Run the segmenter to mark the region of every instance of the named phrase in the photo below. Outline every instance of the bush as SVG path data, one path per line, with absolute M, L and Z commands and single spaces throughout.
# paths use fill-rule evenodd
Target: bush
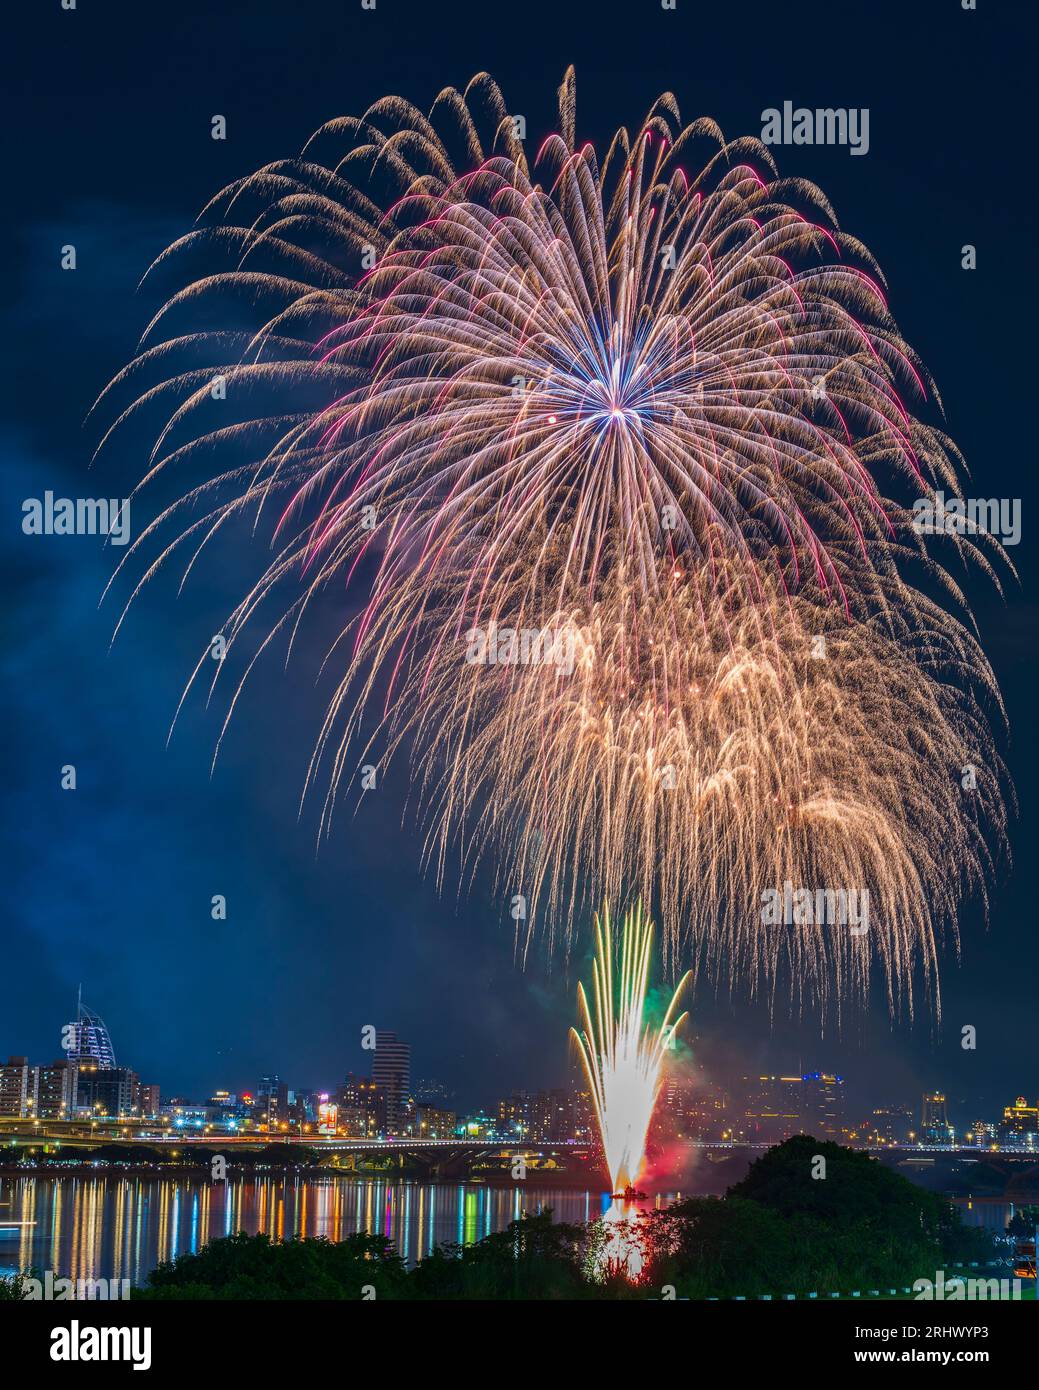
M 953 1205 L 862 1154 L 803 1135 L 769 1150 L 723 1198 L 692 1199 L 633 1221 L 646 1262 L 638 1285 L 609 1265 L 618 1227 L 601 1221 L 582 1224 L 554 1223 L 551 1210 L 522 1218 L 471 1246 L 443 1245 L 409 1271 L 387 1237 L 358 1233 L 337 1244 L 322 1238 L 298 1238 L 278 1245 L 265 1235 L 236 1234 L 159 1266 L 135 1297 L 158 1299 L 360 1299 L 370 1287 L 379 1299 L 552 1300 L 636 1298 L 669 1284 L 688 1298 L 841 1291 L 905 1285 L 958 1263 L 991 1258 L 992 1242 L 983 1230 L 963 1227 Z M 816 1157 L 826 1158 L 826 1177 L 812 1177 Z
M 651 1280 L 655 1284 L 672 1284 L 689 1297 L 844 1291 L 854 1288 L 904 1285 L 952 1264 L 991 1257 L 992 1242 L 983 1230 L 963 1227 L 957 1210 L 946 1200 L 921 1188 L 862 1153 L 807 1136 L 797 1136 L 767 1151 L 723 1199 L 695 1199 L 652 1214 L 647 1220 Z M 818 1157 L 825 1159 L 825 1177 L 813 1177 Z
M 402 1285 L 406 1275 L 405 1264 L 386 1237 L 365 1233 L 353 1234 L 337 1244 L 323 1238 L 301 1238 L 274 1244 L 266 1234 L 240 1234 L 213 1241 L 196 1254 L 183 1254 L 150 1273 L 147 1289 L 135 1291 L 134 1298 L 202 1298 L 284 1300 L 305 1299 L 361 1299 L 367 1286 L 374 1288 L 377 1297 L 392 1297 Z

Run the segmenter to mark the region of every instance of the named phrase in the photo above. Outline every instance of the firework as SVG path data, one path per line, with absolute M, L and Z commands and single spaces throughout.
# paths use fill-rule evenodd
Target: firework
M 986 713 L 995 696 L 979 657 L 939 623 L 918 648 L 904 648 L 875 624 L 847 624 L 834 610 L 775 595 L 764 605 L 747 594 L 739 565 L 727 577 L 721 564 L 674 575 L 671 590 L 652 600 L 620 579 L 600 587 L 598 601 L 552 616 L 535 664 L 466 665 L 461 640 L 432 663 L 415 719 L 405 720 L 390 743 L 409 741 L 427 814 L 426 850 L 443 878 L 447 867 L 472 867 L 489 851 L 502 892 L 526 894 L 533 920 L 567 923 L 590 907 L 591 895 L 636 893 L 659 906 L 667 968 L 691 962 L 725 988 L 742 981 L 773 1003 L 784 986 L 795 1009 L 839 1010 L 844 996 L 867 997 L 872 966 L 880 967 L 890 1008 L 912 1010 L 915 967 L 937 1009 L 937 948 L 943 922 L 953 924 L 963 894 L 981 898 L 1006 835 L 1000 768 Z M 856 893 L 869 914 L 866 923 L 766 911 L 771 894 L 787 885 Z
M 571 1031 L 588 1083 L 605 1159 L 615 1195 L 633 1189 L 644 1167 L 647 1137 L 662 1082 L 666 1054 L 687 1014 L 675 1015 L 686 977 L 680 981 L 657 1030 L 645 1018 L 653 933 L 652 924 L 639 905 L 625 915 L 619 944 L 614 942 L 608 904 L 595 920 L 596 945 L 591 1008 L 582 984 L 577 987 L 580 1029 Z
M 673 96 L 662 95 L 636 132 L 620 131 L 600 153 L 575 141 L 573 72 L 561 85 L 558 126 L 531 161 L 498 87 L 485 74 L 440 95 L 428 117 L 397 97 L 323 127 L 302 153 L 235 182 L 207 207 L 202 225 L 158 258 L 157 279 L 208 256 L 210 271 L 170 296 L 104 400 L 121 404 L 107 439 L 138 420 L 154 422 L 156 442 L 142 488 L 156 493 L 155 517 L 119 566 L 144 565 L 132 592 L 181 554 L 187 572 L 219 532 L 265 529 L 275 554 L 222 627 L 227 659 L 210 665 L 208 645 L 192 679 L 230 680 L 227 720 L 260 656 L 279 641 L 292 653 L 308 615 L 333 598 L 343 617 L 322 667 L 335 683 L 305 785 L 326 787 L 322 831 L 361 764 L 408 747 L 419 760 L 427 855 L 442 880 L 454 854 L 464 877 L 493 850 L 501 879 L 552 927 L 572 921 L 571 896 L 636 891 L 659 904 L 667 952 L 688 946 L 718 972 L 773 990 L 785 961 L 794 991 L 820 998 L 868 983 L 870 953 L 883 963 L 893 1004 L 919 960 L 932 978 L 938 930 L 983 883 L 1003 844 L 1002 770 L 990 732 L 1002 706 L 956 584 L 911 524 L 911 501 L 956 488 L 962 461 L 948 436 L 913 413 L 934 388 L 888 313 L 879 269 L 809 182 L 779 178 L 768 149 L 753 139 L 727 141 L 709 119 L 683 126 Z M 871 930 L 862 938 L 761 922 L 760 893 L 789 884 L 871 893 Z M 469 665 L 459 655 L 472 634 L 560 633 L 574 666 Z M 934 542 L 992 575 L 997 543 L 977 533 Z

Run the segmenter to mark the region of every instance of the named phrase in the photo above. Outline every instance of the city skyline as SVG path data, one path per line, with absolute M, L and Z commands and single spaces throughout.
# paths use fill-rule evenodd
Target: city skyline
M 80 988 L 75 1019 L 62 1025 L 65 1059 L 35 1060 L 17 1049 L 7 1049 L 8 1063 L 0 1062 L 0 1115 L 59 1118 L 55 1105 L 62 1099 L 60 1118 L 74 1118 L 69 1085 L 77 1086 L 80 1111 L 94 1108 L 112 1118 L 121 1113 L 169 1114 L 177 1107 L 196 1113 L 237 1104 L 260 1123 L 259 1102 L 266 1099 L 284 1114 L 289 1105 L 307 1117 L 315 1134 L 320 1126 L 319 1101 L 344 1104 L 343 1094 L 361 1078 L 378 1091 L 378 1133 L 411 1133 L 403 1116 L 419 1101 L 459 1120 L 503 1113 L 502 1107 L 554 1095 L 576 1096 L 586 1087 L 575 1054 L 569 1052 L 567 1069 L 547 1085 L 502 1085 L 488 1095 L 459 1100 L 465 1094 L 453 1076 L 431 1077 L 427 1071 L 412 1071 L 412 1045 L 394 1029 L 369 1028 L 366 1048 L 367 1070 L 346 1067 L 336 1076 L 324 1074 L 315 1085 L 271 1064 L 261 1075 L 245 1079 L 222 1076 L 218 1085 L 176 1089 L 153 1077 L 147 1083 L 131 1064 L 116 1068 L 114 1040 L 100 1015 L 84 1004 Z M 863 1098 L 854 1081 L 832 1070 L 804 1070 L 803 1058 L 790 1068 L 709 1074 L 686 1048 L 669 1065 L 654 1127 L 666 1127 L 679 1094 L 704 1115 L 709 1101 L 724 1111 L 708 1137 L 781 1139 L 802 1131 L 782 1123 L 804 1113 L 775 1100 L 806 1083 L 834 1083 L 840 1095 L 840 1123 L 820 1126 L 819 1136 L 862 1142 L 886 1134 L 934 1135 L 948 1126 L 962 1143 L 983 1125 L 993 1142 L 1001 1124 L 1017 1114 L 1017 1129 L 1035 1130 L 1035 1092 L 1019 1088 L 992 1102 L 950 1096 L 944 1088 L 930 1087 L 913 1094 L 890 1092 L 878 1106 Z M 98 1071 L 104 1087 L 84 1095 L 82 1077 Z M 35 1084 L 37 1097 L 52 1094 L 46 1112 L 38 1099 L 27 1108 L 25 1097 Z M 745 1121 L 768 1110 L 773 1122 L 755 1127 Z M 929 1123 L 929 1103 L 940 1102 L 941 1123 Z M 20 1112 L 17 1105 L 18 1070 L 22 1071 Z M 153 1100 L 149 1111 L 140 1099 L 146 1095 Z M 370 1122 L 357 1132 L 374 1133 Z

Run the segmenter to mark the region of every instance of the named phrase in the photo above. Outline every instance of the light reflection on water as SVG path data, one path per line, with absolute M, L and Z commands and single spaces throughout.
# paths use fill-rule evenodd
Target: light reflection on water
M 598 1192 L 536 1188 L 519 1184 L 502 1188 L 473 1184 L 423 1184 L 372 1178 L 261 1176 L 211 1184 L 189 1177 L 39 1176 L 0 1175 L 0 1274 L 29 1269 L 53 1270 L 56 1277 L 78 1279 L 124 1279 L 139 1285 L 159 1262 L 198 1250 L 210 1240 L 239 1231 L 265 1231 L 278 1239 L 304 1234 L 338 1240 L 365 1229 L 388 1237 L 411 1264 L 425 1257 L 437 1243 L 473 1243 L 524 1215 L 551 1208 L 557 1221 L 588 1222 L 605 1216 L 609 1225 L 634 1216 L 634 1209 Z M 996 1198 L 955 1201 L 964 1222 L 1002 1232 L 1016 1205 Z M 681 1194 L 662 1195 L 638 1206 L 666 1206 Z
M 1008 1201 L 1001 1197 L 978 1197 L 968 1198 L 958 1197 L 951 1199 L 960 1214 L 963 1224 L 970 1226 L 980 1226 L 996 1234 L 1004 1232 L 1009 1222 L 1022 1205 L 1033 1205 L 1039 1202 L 1039 1193 L 1018 1193 L 1016 1201 Z
M 371 1178 L 304 1177 L 286 1175 L 240 1178 L 213 1184 L 190 1178 L 94 1176 L 5 1176 L 0 1176 L 0 1274 L 33 1268 L 54 1271 L 56 1277 L 79 1279 L 125 1278 L 138 1285 L 158 1263 L 201 1248 L 210 1240 L 239 1231 L 268 1233 L 279 1240 L 296 1235 L 325 1236 L 334 1241 L 364 1230 L 388 1236 L 411 1264 L 425 1257 L 436 1244 L 474 1242 L 521 1217 L 551 1208 L 557 1221 L 584 1222 L 598 1219 L 611 1203 L 599 1193 L 514 1186 L 499 1189 L 470 1184 L 422 1184 Z

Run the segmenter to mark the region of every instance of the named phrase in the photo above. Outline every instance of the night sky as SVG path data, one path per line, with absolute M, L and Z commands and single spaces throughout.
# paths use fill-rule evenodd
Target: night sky
M 1026 5 L 853 0 L 781 4 L 595 3 L 454 4 L 432 0 L 380 0 L 372 13 L 355 0 L 168 0 L 80 0 L 70 13 L 56 0 L 17 0 L 4 13 L 11 54 L 3 259 L 4 626 L 5 846 L 0 1052 L 55 1057 L 78 987 L 109 1024 L 119 1060 L 169 1092 L 202 1097 L 218 1086 L 246 1090 L 270 1070 L 295 1087 L 334 1085 L 348 1069 L 367 1070 L 360 1027 L 393 1028 L 413 1045 L 413 1075 L 439 1077 L 465 1106 L 489 1102 L 512 1089 L 562 1083 L 576 969 L 537 951 L 520 970 L 504 905 L 481 879 L 461 903 L 420 876 L 415 832 L 401 825 L 404 779 L 393 778 L 317 852 L 317 804 L 297 816 L 300 787 L 325 700 L 308 678 L 274 660 L 250 691 L 212 778 L 208 770 L 221 715 L 192 702 L 168 750 L 165 734 L 202 642 L 219 627 L 255 557 L 225 552 L 177 597 L 171 583 L 148 590 L 110 652 L 116 607 L 97 602 L 116 558 L 98 537 L 24 537 L 21 501 L 43 495 L 122 496 L 142 470 L 133 448 L 112 449 L 87 473 L 98 431 L 83 420 L 97 394 L 130 356 L 157 300 L 135 286 L 151 261 L 228 181 L 296 151 L 319 124 L 396 91 L 426 109 L 441 89 L 486 68 L 527 121 L 531 149 L 551 127 L 555 90 L 568 62 L 577 66 L 578 136 L 599 143 L 621 123 L 637 124 L 661 89 L 674 90 L 685 118 L 712 115 L 728 135 L 759 134 L 766 106 L 869 107 L 870 153 L 811 146 L 775 150 L 781 172 L 814 179 L 886 270 L 894 316 L 935 377 L 979 496 L 1022 498 L 1021 587 L 970 587 L 984 643 L 1005 693 L 1012 733 L 1008 754 L 1020 802 L 1013 867 L 999 876 L 987 931 L 975 909 L 962 918 L 962 962 L 944 952 L 942 1029 L 926 1014 L 891 1024 L 880 999 L 846 1019 L 842 1035 L 698 991 L 693 1004 L 697 1055 L 715 1075 L 760 1068 L 838 1069 L 862 1105 L 916 1100 L 922 1087 L 945 1086 L 958 1122 L 992 1115 L 1017 1093 L 1039 1093 L 1034 1041 L 1039 960 L 1032 885 L 1037 760 L 1032 703 L 1039 649 L 1034 590 L 1034 276 L 1028 272 L 1034 117 L 1012 72 L 1034 41 Z M 78 790 L 62 792 L 59 769 L 76 764 Z M 210 899 L 227 895 L 227 922 L 210 920 Z M 213 113 L 227 116 L 227 141 L 209 138 Z M 977 246 L 978 270 L 961 270 L 962 244 Z M 960 1027 L 977 1026 L 977 1051 L 960 1049 Z M 77 270 L 61 271 L 60 247 L 77 246 Z

